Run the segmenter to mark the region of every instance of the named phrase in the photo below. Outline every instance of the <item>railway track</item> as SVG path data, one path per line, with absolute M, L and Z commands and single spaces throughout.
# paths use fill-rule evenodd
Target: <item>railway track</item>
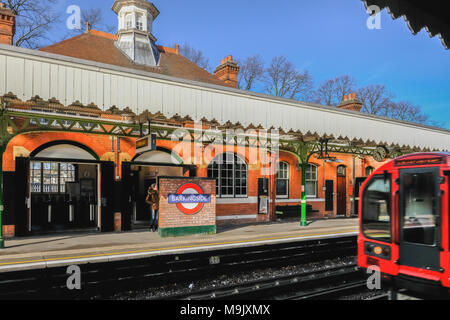
M 203 279 L 205 274 L 210 276 L 219 275 L 224 275 L 263 268 L 281 267 L 321 261 L 329 259 L 356 255 L 356 237 L 342 237 L 337 238 L 248 247 L 242 248 L 226 249 L 184 254 L 174 254 L 135 260 L 80 265 L 81 273 L 81 290 L 68 290 L 66 284 L 68 276 L 66 267 L 50 268 L 49 269 L 0 273 L 0 299 L 103 299 L 108 298 L 117 293 L 160 286 L 164 284 Z
M 382 294 L 372 297 L 366 299 L 364 300 L 373 301 L 385 301 L 390 300 L 390 295 L 386 293 Z
M 176 294 L 164 297 L 164 300 L 231 300 L 260 299 L 283 300 L 327 299 L 335 297 L 340 294 L 364 290 L 366 282 L 362 280 L 362 275 L 355 263 L 350 265 L 326 268 L 320 270 L 308 271 L 290 275 L 273 278 L 273 277 L 252 281 L 241 284 L 236 284 L 210 289 L 206 289 L 184 293 Z

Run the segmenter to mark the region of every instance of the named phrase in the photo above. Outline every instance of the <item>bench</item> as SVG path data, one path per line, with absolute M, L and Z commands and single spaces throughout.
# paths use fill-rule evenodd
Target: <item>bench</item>
M 301 205 L 295 205 L 291 206 L 278 206 L 276 207 L 277 215 L 277 217 L 281 219 L 294 218 L 300 218 L 301 216 Z M 320 211 L 318 210 L 313 210 L 312 205 L 307 205 L 307 215 L 310 214 L 317 213 Z

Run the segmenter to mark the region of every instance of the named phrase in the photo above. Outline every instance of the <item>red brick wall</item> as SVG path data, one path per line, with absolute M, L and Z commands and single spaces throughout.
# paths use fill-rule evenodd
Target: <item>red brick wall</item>
M 340 163 L 326 163 L 312 156 L 309 162 L 318 166 L 318 182 L 317 199 L 308 199 L 308 204 L 312 206 L 313 210 L 319 210 L 319 213 L 314 215 L 319 217 L 327 215 L 331 217 L 336 216 L 337 200 L 337 165 L 344 165 L 347 169 L 346 179 L 347 183 L 347 215 L 351 214 L 352 204 L 350 198 L 353 192 L 353 155 L 345 154 L 331 154 L 344 162 Z M 111 141 L 109 136 L 92 135 L 79 133 L 64 133 L 49 132 L 45 133 L 30 133 L 17 136 L 9 143 L 3 158 L 5 171 L 14 171 L 14 147 L 23 148 L 24 152 L 31 152 L 48 142 L 65 140 L 78 142 L 90 149 L 102 160 L 114 160 L 114 156 L 106 159 L 101 159 L 111 153 Z M 255 200 L 257 196 L 258 178 L 261 178 L 261 164 L 248 164 L 248 203 L 243 199 L 236 203 L 218 203 L 217 208 L 217 215 L 221 217 L 233 215 L 243 216 L 248 215 L 253 217 L 249 219 L 240 218 L 233 222 L 243 222 L 249 220 L 255 222 L 270 221 L 272 215 L 257 215 L 257 205 Z M 281 151 L 279 160 L 289 163 L 290 168 L 289 199 L 277 199 L 277 205 L 299 205 L 301 196 L 301 170 L 297 170 L 297 156 Z M 379 163 L 368 157 L 361 159 L 357 157 L 355 161 L 355 177 L 365 177 L 365 168 L 370 166 L 376 169 L 384 163 Z M 324 180 L 334 180 L 334 212 L 325 212 L 325 197 Z M 121 153 L 127 154 L 130 160 L 136 155 L 134 139 L 121 139 Z M 157 145 L 168 150 L 174 149 L 178 142 L 158 140 Z M 239 154 L 248 163 L 249 148 L 234 148 L 234 152 Z M 202 165 L 198 167 L 197 176 L 207 178 L 207 162 Z M 219 223 L 226 223 L 231 220 L 220 220 Z
M 347 215 L 351 215 L 352 206 L 351 197 L 353 193 L 353 187 L 354 183 L 353 174 L 353 167 L 355 167 L 355 178 L 365 176 L 365 169 L 370 166 L 376 169 L 384 164 L 377 162 L 371 157 L 364 157 L 364 159 L 357 157 L 353 166 L 353 155 L 349 154 L 339 154 L 329 154 L 344 162 L 341 163 L 326 163 L 315 156 L 311 157 L 309 163 L 317 166 L 318 171 L 317 192 L 317 198 L 308 198 L 307 203 L 312 206 L 313 210 L 319 210 L 320 213 L 311 215 L 321 217 L 327 215 L 332 217 L 336 216 L 337 204 L 337 167 L 341 165 L 346 166 L 347 211 Z M 297 159 L 295 155 L 280 151 L 280 161 L 288 162 L 290 165 L 289 201 L 295 199 L 300 200 L 301 196 L 301 170 L 297 170 Z M 334 180 L 334 212 L 325 212 L 325 196 L 326 192 L 324 189 L 326 180 Z M 279 198 L 276 205 L 299 205 L 301 201 L 295 202 L 288 202 L 284 199 Z
M 159 225 L 161 229 L 168 228 L 192 227 L 201 226 L 216 226 L 216 182 L 213 180 L 187 178 L 173 179 L 164 179 L 164 178 L 159 181 L 160 195 L 160 218 Z M 211 203 L 205 203 L 200 212 L 194 215 L 188 215 L 181 212 L 175 204 L 169 204 L 168 197 L 171 194 L 175 194 L 185 183 L 193 183 L 198 185 L 203 190 L 204 194 L 211 194 Z

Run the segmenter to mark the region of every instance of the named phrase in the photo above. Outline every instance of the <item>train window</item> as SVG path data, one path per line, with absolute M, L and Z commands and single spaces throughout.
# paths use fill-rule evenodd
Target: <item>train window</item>
M 404 175 L 404 204 L 403 229 L 403 240 L 410 243 L 429 245 L 435 245 L 436 216 L 435 199 L 436 190 L 434 173 L 429 172 L 427 173 L 413 173 Z
M 366 237 L 382 241 L 391 242 L 391 180 L 390 175 L 387 178 L 384 176 L 375 177 L 366 188 L 363 195 L 362 220 L 362 226 L 363 232 Z

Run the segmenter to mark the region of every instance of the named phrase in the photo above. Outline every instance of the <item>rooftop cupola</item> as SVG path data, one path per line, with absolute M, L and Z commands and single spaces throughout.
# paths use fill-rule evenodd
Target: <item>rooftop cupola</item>
M 152 33 L 153 22 L 160 13 L 153 3 L 145 0 L 115 0 L 112 10 L 118 15 L 118 34 L 119 38 L 115 45 L 136 64 L 150 66 L 158 66 L 160 56 L 159 51 L 155 45 L 156 39 Z

